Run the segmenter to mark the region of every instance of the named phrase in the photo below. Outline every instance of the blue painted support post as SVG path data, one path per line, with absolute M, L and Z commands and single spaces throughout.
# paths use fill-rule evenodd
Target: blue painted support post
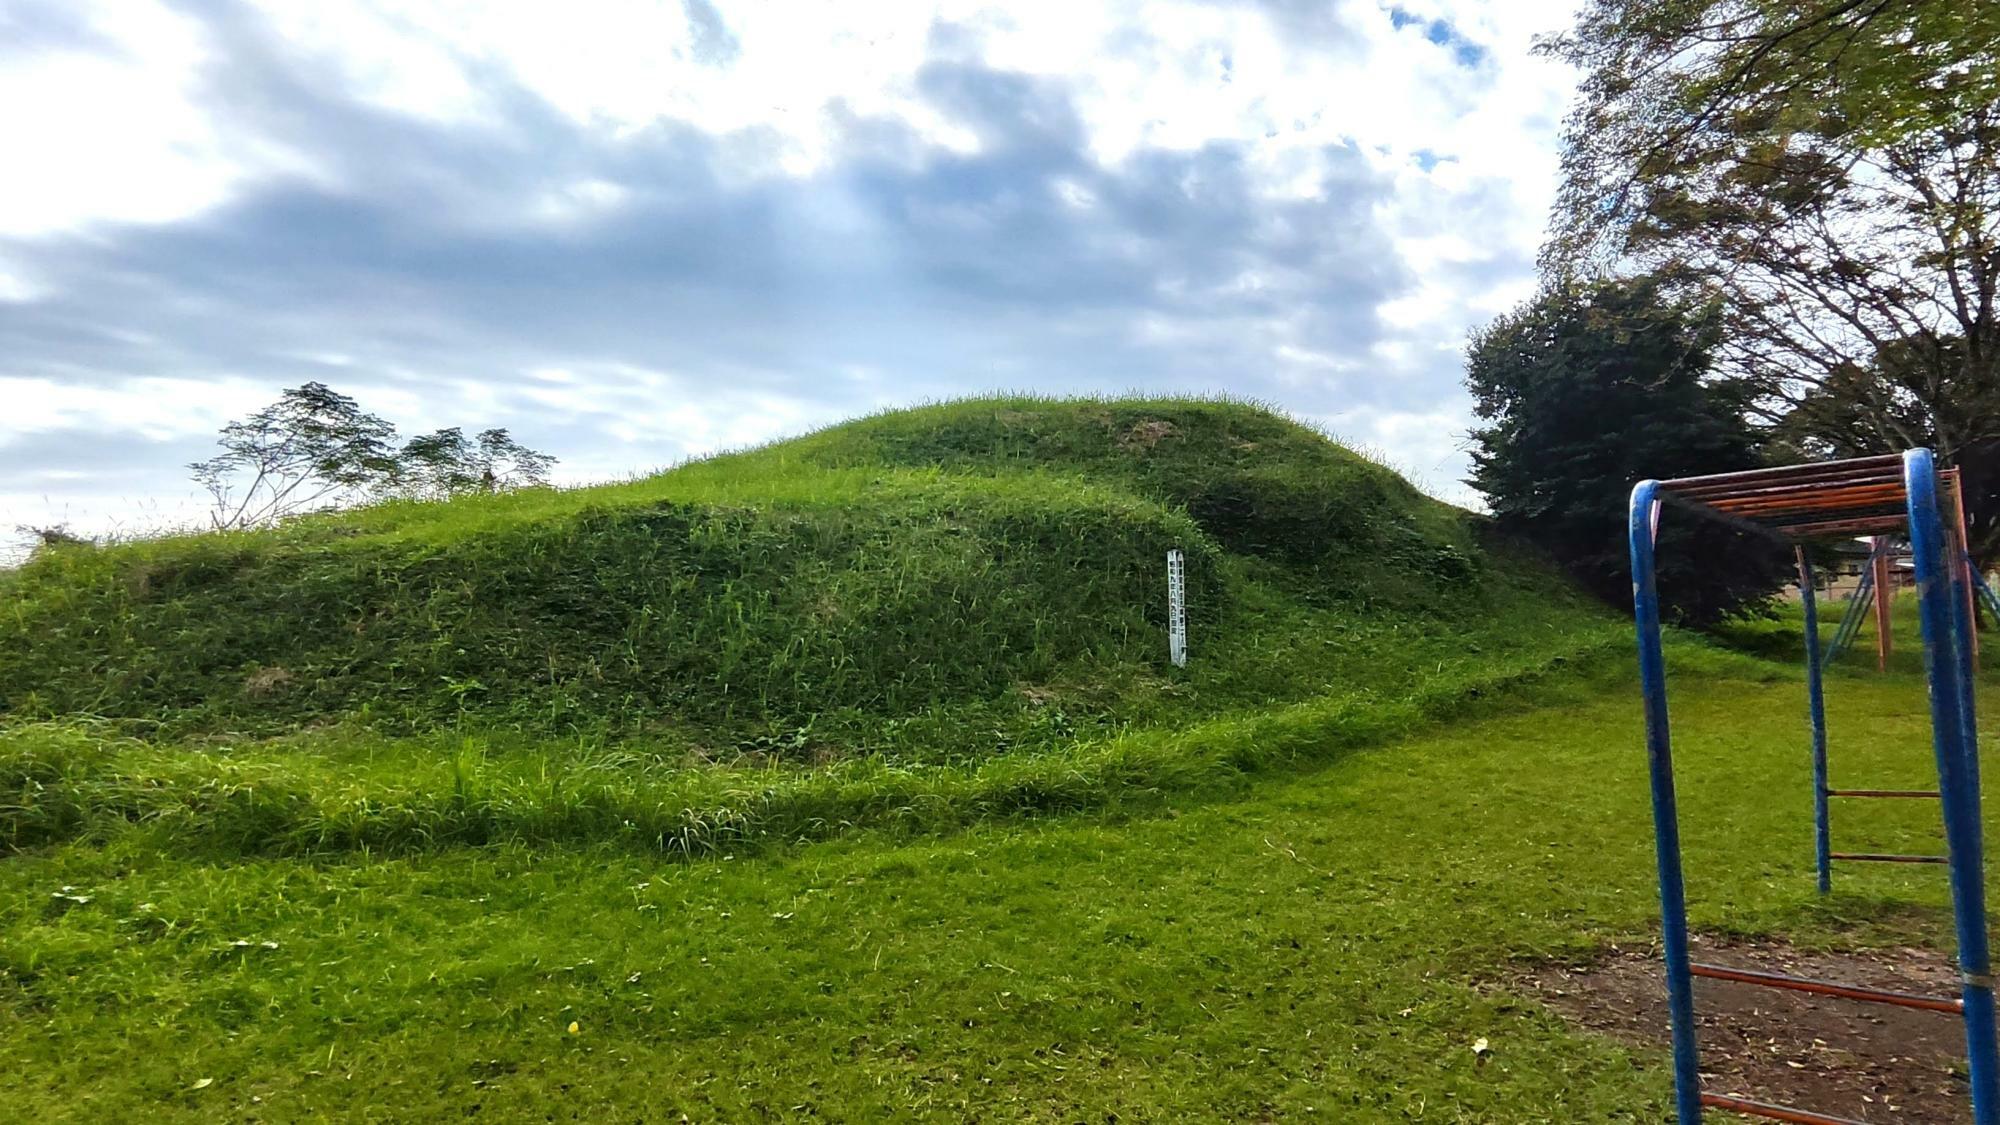
M 1869 556 L 1870 562 L 1863 570 L 1855 591 L 1848 601 L 1848 606 L 1824 659 L 1828 662 L 1837 660 L 1858 633 L 1872 600 L 1874 569 L 1874 548 Z
M 1638 653 L 1643 696 L 1662 918 L 1662 944 L 1666 970 L 1678 1125 L 1698 1125 L 1702 1117 L 1687 925 L 1655 566 L 1655 535 L 1659 514 L 1658 481 L 1646 480 L 1634 487 L 1629 510 L 1629 533 Z
M 1956 926 L 1973 1115 L 1976 1125 L 2000 1125 L 2000 1044 L 1996 1044 L 1995 1014 L 1984 897 L 1983 848 L 1974 727 L 1965 709 L 1970 699 L 1970 642 L 1963 630 L 1963 601 L 1953 571 L 1938 506 L 1935 464 L 1930 450 L 1916 449 L 1904 454 L 1910 529 L 1931 702 L 1935 756 L 1938 768 Z
M 1819 638 L 1814 571 L 1803 547 L 1795 550 L 1804 615 L 1808 705 L 1810 727 L 1814 800 L 1815 853 L 1818 889 L 1822 895 L 1830 892 L 1830 845 L 1829 790 L 1821 649 Z
M 1975 567 L 1972 571 L 1972 578 L 1976 588 L 1988 611 L 1994 619 L 1996 626 L 2000 626 L 2000 599 L 1995 593 L 1984 577 Z

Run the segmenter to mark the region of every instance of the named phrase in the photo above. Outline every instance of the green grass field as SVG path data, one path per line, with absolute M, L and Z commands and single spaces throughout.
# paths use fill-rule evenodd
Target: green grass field
M 161 854 L 143 835 L 40 849 L 8 860 L 0 925 L 0 1096 L 13 1119 L 404 1120 L 826 1119 L 1656 1121 L 1665 1113 L 1665 1060 L 1575 1032 L 1504 985 L 1513 962 L 1648 940 L 1656 913 L 1637 705 L 1621 668 L 1490 701 L 1465 722 L 1135 812 L 999 821 L 936 836 L 874 830 L 837 840 L 678 863 L 611 845 L 458 847 L 413 855 L 209 860 Z M 1943 881 L 1935 870 L 1843 870 L 1830 900 L 1812 893 L 1809 803 L 1799 682 L 1785 670 L 1683 649 L 1675 697 L 1692 908 L 1698 926 L 1820 943 L 1948 942 Z M 1919 678 L 1840 672 L 1830 689 L 1836 783 L 1916 784 L 1930 769 Z M 1842 843 L 1911 851 L 1936 846 L 1935 810 L 1901 804 L 1843 813 L 1835 828 Z M 1480 1067 L 1468 1045 L 1484 1036 L 1494 1049 Z
M 1250 405 L 1214 401 L 998 399 L 892 413 L 622 484 L 315 515 L 259 531 L 43 551 L 0 584 L 0 1120 L 1017 1120 L 1660 1121 L 1667 1092 L 1663 1057 L 1571 1030 L 1509 983 L 1523 964 L 1649 941 L 1657 908 L 1628 620 L 1578 594 L 1534 551 L 1311 430 Z M 1706 640 L 1672 638 L 1694 917 L 1702 927 L 1832 945 L 1946 941 L 1945 884 L 1936 869 L 1844 870 L 1830 899 L 1812 893 L 1810 797 L 1795 621 L 1784 615 Z M 1851 658 L 1831 678 L 1836 784 L 1914 788 L 1931 774 L 1922 682 L 1908 637 L 1886 677 Z M 1853 850 L 1935 850 L 1935 807 L 1841 809 L 1835 838 Z M 1195 658 L 1182 670 L 1165 659 L 1163 554 L 1188 555 Z

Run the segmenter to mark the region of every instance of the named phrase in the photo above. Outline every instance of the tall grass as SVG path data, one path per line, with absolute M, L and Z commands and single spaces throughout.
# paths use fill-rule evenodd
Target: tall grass
M 977 765 L 904 765 L 878 757 L 850 758 L 809 769 L 743 765 L 700 768 L 630 747 L 496 747 L 475 736 L 387 742 L 352 732 L 323 733 L 294 746 L 204 747 L 147 742 L 89 722 L 37 723 L 0 732 L 0 851 L 141 833 L 161 850 L 216 856 L 412 851 L 447 845 L 610 842 L 678 859 L 751 850 L 766 842 L 820 839 L 861 827 L 927 831 L 1039 813 L 1148 807 L 1164 797 L 1211 791 L 1273 767 L 1325 761 L 1351 749 L 1378 743 L 1472 707 L 1532 699 L 1604 674 L 1598 658 L 1625 647 L 1622 631 L 1606 628 L 1584 649 L 1461 675 L 1437 676 L 1394 698 L 1333 697 L 1071 744 L 1057 751 L 999 755 Z
M 669 841 L 797 834 L 890 816 L 912 822 L 1109 799 L 1105 785 L 1179 785 L 1208 758 L 1172 761 L 1187 730 L 1276 706 L 1337 719 L 1324 735 L 1394 717 L 1599 643 L 1607 619 L 1523 549 L 1496 540 L 1480 519 L 1426 498 L 1393 473 L 1268 410 L 1225 401 L 1005 398 L 895 412 L 621 484 L 424 504 L 400 502 L 255 530 L 45 552 L 0 581 L 0 721 L 4 721 L 4 830 L 15 847 L 133 823 L 226 850 L 407 846 L 411 841 L 632 836 L 669 851 Z M 1165 660 L 1163 555 L 1174 546 L 1187 552 L 1195 659 L 1183 670 Z M 1175 747 L 1131 772 L 1105 746 Z M 524 749 L 469 756 L 468 745 Z

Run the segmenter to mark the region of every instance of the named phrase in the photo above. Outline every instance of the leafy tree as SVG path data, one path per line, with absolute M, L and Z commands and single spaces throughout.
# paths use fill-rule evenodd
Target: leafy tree
M 550 471 L 556 463 L 556 458 L 529 448 L 514 440 L 505 428 L 486 429 L 479 434 L 475 456 L 482 489 L 489 492 L 546 485 Z
M 189 468 L 214 499 L 211 521 L 218 528 L 251 527 L 316 509 L 392 495 L 439 499 L 474 492 L 492 492 L 544 484 L 556 459 L 520 444 L 504 429 L 487 429 L 469 441 L 456 426 L 412 439 L 397 449 L 395 428 L 381 417 L 361 410 L 354 400 L 314 381 L 285 392 L 278 402 L 222 429 L 220 454 Z
M 1934 360 L 1962 364 L 1963 340 L 1949 337 L 1933 341 L 1895 341 L 1884 347 L 1866 367 L 1832 371 L 1823 386 L 1809 387 L 1772 429 L 1773 449 L 1787 459 L 1818 459 L 1887 453 L 1918 445 L 1951 451 L 1966 492 L 1968 532 L 1975 554 L 1988 564 L 2000 550 L 2000 393 L 1960 380 L 1937 386 Z M 1885 419 L 1894 438 L 1885 440 Z
M 474 491 L 479 483 L 478 473 L 471 467 L 472 447 L 459 427 L 450 427 L 410 439 L 400 450 L 401 471 L 398 482 L 402 489 L 412 495 L 424 498 L 442 498 Z
M 195 478 L 213 497 L 212 523 L 218 528 L 244 528 L 367 494 L 394 481 L 399 468 L 391 447 L 395 428 L 378 416 L 362 411 L 354 400 L 316 381 L 285 391 L 279 401 L 223 428 L 219 442 L 224 452 L 189 466 Z
M 1573 31 L 1544 45 L 1585 70 L 1581 97 L 1566 126 L 1563 185 L 1543 266 L 1552 277 L 1603 270 L 1659 274 L 1685 289 L 1720 293 L 1726 320 L 1716 354 L 1720 369 L 1756 389 L 1747 408 L 1801 450 L 1870 453 L 1927 444 L 1966 472 L 1977 550 L 1989 558 L 2000 549 L 2000 38 L 2000 4 L 1950 0 L 1591 0 Z
M 517 443 L 506 429 L 487 429 L 469 442 L 459 427 L 450 427 L 411 439 L 401 450 L 399 485 L 410 494 L 430 498 L 441 498 L 477 492 L 493 492 L 545 484 L 556 459 Z
M 1743 388 L 1707 378 L 1721 329 L 1714 307 L 1667 299 L 1654 279 L 1552 287 L 1475 334 L 1469 348 L 1467 382 L 1485 426 L 1474 430 L 1474 470 L 1470 483 L 1484 493 L 1500 525 L 1542 544 L 1586 587 L 1613 604 L 1629 605 L 1631 590 L 1625 512 L 1635 481 L 1743 469 L 1757 466 L 1757 436 L 1741 416 Z M 1664 521 L 1658 581 L 1665 615 L 1684 624 L 1705 625 L 1760 609 L 1790 574 L 1786 554 L 1768 539 L 1698 517 Z

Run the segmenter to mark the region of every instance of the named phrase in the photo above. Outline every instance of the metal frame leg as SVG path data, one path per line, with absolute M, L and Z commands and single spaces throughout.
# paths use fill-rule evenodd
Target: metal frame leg
M 1969 570 L 1970 578 L 1989 614 L 1993 617 L 1996 627 L 2000 627 L 2000 600 L 1975 566 Z
M 1635 622 L 1644 707 L 1662 920 L 1663 952 L 1667 979 L 1678 1125 L 1698 1125 L 1702 1117 L 1684 886 L 1682 871 L 1654 555 L 1656 529 L 1659 515 L 1658 481 L 1647 480 L 1634 487 L 1629 514 L 1629 536 L 1634 586 Z
M 1895 588 L 1894 575 L 1887 552 L 1887 538 L 1879 536 L 1874 540 L 1876 549 L 1872 557 L 1876 591 L 1875 612 L 1877 637 L 1878 672 L 1886 672 L 1892 648 L 1892 611 Z
M 1869 560 L 1862 568 L 1856 588 L 1848 598 L 1847 606 L 1830 647 L 1823 658 L 1829 662 L 1838 659 L 1850 645 L 1859 632 L 1872 607 L 1874 594 L 1874 549 L 1872 546 Z
M 1932 716 L 1933 739 L 1948 857 L 1854 856 L 1849 858 L 1948 862 L 1963 988 L 1955 1007 L 1963 1013 L 1974 1125 L 2000 1125 L 2000 1064 L 1984 896 L 1983 858 L 1970 593 L 1977 577 L 1956 552 L 1939 510 L 1938 475 L 1931 451 L 1918 449 L 1903 455 L 1903 472 Z M 1680 1125 L 1699 1125 L 1703 1104 L 1787 1120 L 1835 1122 L 1836 1118 L 1700 1091 L 1692 984 L 1696 972 L 1742 979 L 1744 971 L 1691 966 L 1655 564 L 1662 483 L 1649 479 L 1634 487 L 1628 518 L 1635 619 L 1646 731 L 1673 1055 L 1676 1119 Z M 1812 569 L 1802 549 L 1796 554 L 1806 621 L 1809 705 L 1813 739 L 1817 865 L 1822 893 L 1829 888 L 1829 854 L 1826 771 L 1823 674 Z M 1807 991 L 1832 987 L 1871 993 L 1857 998 L 1904 1002 L 1911 998 L 1768 974 L 1756 982 Z M 1882 577 L 1882 556 L 1874 562 L 1879 653 L 1887 656 L 1886 608 L 1893 589 Z M 1848 796 L 1932 796 L 1915 791 L 1855 791 Z
M 1811 754 L 1814 800 L 1814 840 L 1818 890 L 1822 894 L 1830 893 L 1830 848 L 1829 785 L 1821 650 L 1819 635 L 1814 571 L 1803 547 L 1795 549 L 1803 605 L 1807 674 L 1808 711 L 1811 735 Z
M 1973 1114 L 1976 1125 L 2000 1125 L 2000 1052 L 1996 1052 L 1996 1030 L 1983 884 L 1983 846 L 1971 688 L 1970 646 L 1965 634 L 1963 606 L 1939 511 L 1935 464 L 1930 451 L 1918 449 L 1905 454 L 1905 480 L 1932 714 L 1934 750 L 1938 769 L 1956 925 Z

